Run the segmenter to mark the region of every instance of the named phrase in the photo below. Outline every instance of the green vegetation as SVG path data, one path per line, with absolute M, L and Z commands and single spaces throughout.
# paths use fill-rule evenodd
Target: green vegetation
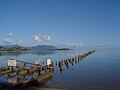
M 0 52 L 17 52 L 21 51 L 19 52 L 23 51 L 27 51 L 29 49 L 22 47 L 17 47 L 5 48 L 1 46 L 0 47 Z

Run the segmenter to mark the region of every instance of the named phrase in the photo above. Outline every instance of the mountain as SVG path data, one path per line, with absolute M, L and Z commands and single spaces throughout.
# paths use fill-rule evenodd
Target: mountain
M 40 55 L 44 55 L 56 53 L 56 50 L 57 48 L 51 45 L 39 45 L 30 47 L 26 47 L 17 45 L 1 45 L 0 48 L 1 51 L 22 51 L 20 50 L 24 51 L 28 51 L 26 52 L 29 53 Z
M 30 47 L 29 48 L 30 51 L 29 52 L 33 54 L 42 55 L 52 54 L 56 53 L 56 49 L 58 48 L 50 45 L 39 45 Z
M 50 45 L 36 45 L 38 46 L 33 46 L 29 48 L 32 50 L 41 51 L 45 51 L 57 49 L 57 47 Z
M 57 47 L 50 45 L 39 45 L 30 47 L 26 47 L 17 45 L 0 45 L 0 48 L 27 48 L 31 50 L 48 50 L 57 49 Z

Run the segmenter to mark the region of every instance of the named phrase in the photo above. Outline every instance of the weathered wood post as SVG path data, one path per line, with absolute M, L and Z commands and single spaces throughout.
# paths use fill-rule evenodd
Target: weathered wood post
M 56 65 L 57 67 L 57 63 L 56 61 Z
M 75 59 L 73 56 L 72 61 L 72 67 L 74 65 Z
M 17 82 L 19 83 L 22 82 L 22 77 L 19 75 L 17 78 Z
M 38 75 L 41 75 L 42 73 L 42 68 L 39 64 L 38 71 Z
M 50 69 L 49 72 L 54 72 L 54 66 L 53 61 L 49 66 Z
M 68 70 L 69 67 L 68 63 L 69 65 L 69 60 L 67 59 L 65 60 L 65 64 Z
M 77 57 L 75 57 L 75 65 L 77 62 Z
M 80 58 L 78 54 L 78 64 L 80 62 Z
M 59 63 L 60 73 L 62 73 L 63 67 L 62 69 L 62 64 L 59 60 Z
M 26 63 L 24 63 L 23 68 L 24 69 L 26 69 L 26 65 L 27 67 Z

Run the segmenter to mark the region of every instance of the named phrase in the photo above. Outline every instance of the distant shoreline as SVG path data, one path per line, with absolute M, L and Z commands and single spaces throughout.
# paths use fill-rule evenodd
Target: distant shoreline
M 73 50 L 69 48 L 61 48 L 59 49 L 47 49 L 50 50 Z

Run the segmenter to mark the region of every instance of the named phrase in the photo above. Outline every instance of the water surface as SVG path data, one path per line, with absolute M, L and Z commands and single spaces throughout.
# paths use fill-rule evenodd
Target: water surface
M 28 62 L 37 63 L 44 63 L 49 57 L 54 63 L 55 69 L 54 74 L 50 80 L 48 80 L 48 82 L 42 85 L 35 85 L 27 87 L 25 88 L 28 89 L 29 87 L 33 87 L 37 89 L 42 87 L 47 88 L 62 88 L 66 90 L 120 90 L 120 69 L 119 71 L 120 65 L 120 48 L 96 48 L 96 52 L 94 54 L 90 55 L 79 62 L 78 62 L 73 65 L 69 64 L 69 65 L 68 69 L 65 64 L 63 67 L 63 69 L 61 72 L 59 68 L 55 63 L 59 61 L 63 60 L 67 58 L 71 58 L 79 54 L 81 54 L 89 51 L 93 49 L 72 50 L 64 51 L 59 51 L 52 53 L 43 54 L 39 53 L 32 53 L 14 54 L 6 54 L 0 55 L 0 65 L 3 66 L 7 65 L 7 60 L 11 58 L 23 60 Z M 1 81 L 3 80 L 5 79 L 1 79 Z

